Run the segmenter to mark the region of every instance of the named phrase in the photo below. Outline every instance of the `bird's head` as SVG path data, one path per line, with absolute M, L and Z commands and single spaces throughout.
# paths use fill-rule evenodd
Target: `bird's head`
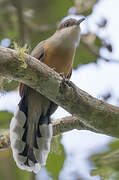
M 71 18 L 65 21 L 60 23 L 57 28 L 55 35 L 58 39 L 58 41 L 61 41 L 64 45 L 65 47 L 65 45 L 68 46 L 78 46 L 80 39 L 80 27 L 81 21 L 82 23 L 85 19 L 86 18 L 82 18 L 78 20 Z

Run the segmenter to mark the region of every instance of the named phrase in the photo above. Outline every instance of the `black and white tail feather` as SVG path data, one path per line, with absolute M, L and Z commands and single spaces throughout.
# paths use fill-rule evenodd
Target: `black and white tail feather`
M 52 125 L 50 121 L 50 115 L 56 110 L 57 106 L 52 102 L 32 89 L 28 87 L 27 89 L 27 93 L 22 95 L 21 100 L 17 107 L 13 117 L 11 121 L 10 128 L 10 133 L 11 147 L 13 152 L 13 156 L 19 168 L 23 169 L 37 173 L 40 170 L 41 166 L 45 166 L 47 157 L 50 150 L 50 143 L 52 136 Z

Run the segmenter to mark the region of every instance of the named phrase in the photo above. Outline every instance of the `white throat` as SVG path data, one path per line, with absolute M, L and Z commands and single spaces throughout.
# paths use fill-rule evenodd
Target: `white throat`
M 71 26 L 73 27 L 64 28 L 60 30 L 57 30 L 55 34 L 48 40 L 52 41 L 50 42 L 56 46 L 61 46 L 67 48 L 75 48 L 79 45 L 80 39 L 80 30 L 79 26 Z

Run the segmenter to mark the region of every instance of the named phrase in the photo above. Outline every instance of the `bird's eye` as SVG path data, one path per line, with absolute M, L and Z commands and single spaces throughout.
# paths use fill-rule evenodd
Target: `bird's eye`
M 69 27 L 70 24 L 69 23 L 65 23 L 64 25 L 65 27 Z

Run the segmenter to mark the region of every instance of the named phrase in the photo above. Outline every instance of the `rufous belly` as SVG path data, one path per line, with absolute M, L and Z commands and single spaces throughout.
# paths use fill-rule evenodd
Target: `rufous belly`
M 59 47 L 55 47 L 51 45 L 50 45 L 47 43 L 45 43 L 45 55 L 43 59 L 42 58 L 42 62 L 43 62 L 47 65 L 55 70 L 56 72 L 61 73 L 65 76 L 67 77 L 70 73 L 72 69 L 73 64 L 74 54 L 75 50 L 70 48 L 65 48 L 65 49 L 61 47 L 57 46 Z

